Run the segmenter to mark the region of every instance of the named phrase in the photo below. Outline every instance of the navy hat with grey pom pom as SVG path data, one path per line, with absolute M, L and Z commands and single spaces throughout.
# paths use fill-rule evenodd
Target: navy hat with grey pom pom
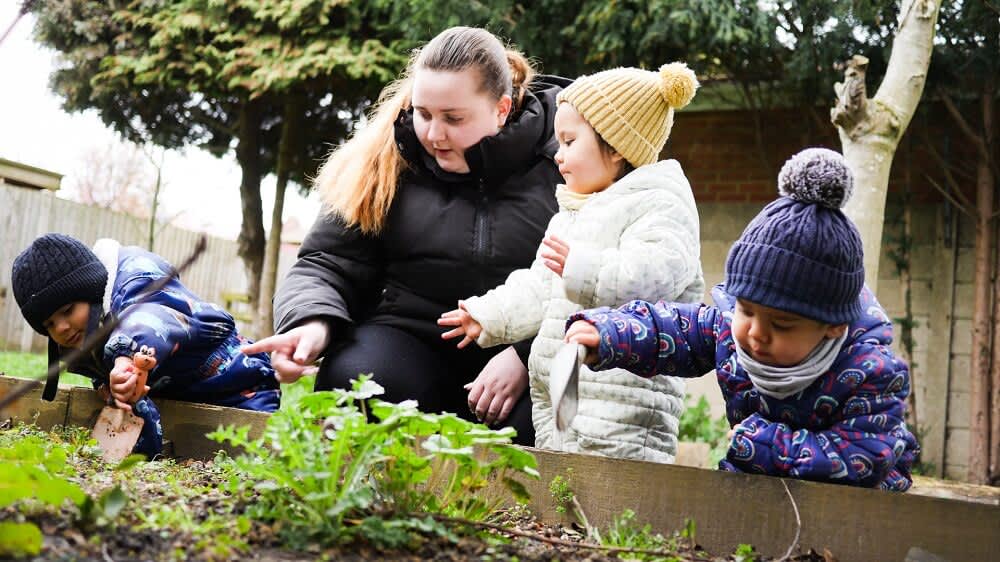
M 862 314 L 859 297 L 864 283 L 863 250 L 860 236 L 854 224 L 841 210 L 853 191 L 853 177 L 842 155 L 829 149 L 811 148 L 802 151 L 790 158 L 781 169 L 778 179 L 779 198 L 766 206 L 747 227 L 729 252 L 726 263 L 725 291 L 732 296 L 831 324 L 849 323 Z

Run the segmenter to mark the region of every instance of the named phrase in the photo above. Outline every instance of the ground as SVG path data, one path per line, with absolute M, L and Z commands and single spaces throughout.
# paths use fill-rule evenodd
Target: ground
M 65 453 L 65 466 L 51 465 L 52 473 L 80 486 L 89 496 L 98 500 L 99 508 L 88 518 L 80 517 L 80 510 L 65 501 L 59 509 L 47 508 L 29 500 L 6 505 L 0 493 L 0 522 L 32 522 L 40 528 L 44 537 L 42 548 L 35 560 L 288 560 L 342 559 L 346 560 L 616 560 L 601 552 L 579 546 L 557 546 L 533 539 L 503 537 L 496 533 L 454 526 L 455 538 L 414 535 L 408 549 L 382 550 L 362 542 L 340 547 L 324 547 L 318 544 L 291 545 L 282 540 L 280 524 L 255 521 L 245 515 L 248 499 L 237 499 L 226 485 L 232 475 L 223 456 L 209 461 L 164 459 L 120 469 L 103 463 L 86 430 L 80 428 L 43 432 L 30 426 L 8 424 L 0 430 L 0 463 L 9 460 L 18 443 L 36 443 L 38 448 Z M 581 529 L 574 526 L 548 526 L 540 524 L 524 507 L 500 511 L 492 520 L 507 529 L 577 544 L 585 539 Z M 666 541 L 674 556 L 659 560 L 751 560 L 745 554 L 715 557 L 695 547 L 691 540 L 675 537 Z M 123 493 L 120 511 L 105 506 L 116 503 L 99 499 L 117 486 Z M 820 555 L 804 554 L 792 560 L 825 560 Z

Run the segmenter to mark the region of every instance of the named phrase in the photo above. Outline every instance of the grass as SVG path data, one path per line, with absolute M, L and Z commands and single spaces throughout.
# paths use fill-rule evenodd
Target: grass
M 12 377 L 23 378 L 42 378 L 47 368 L 47 358 L 45 354 L 0 351 L 0 372 Z M 282 385 L 282 408 L 295 402 L 302 396 L 311 392 L 313 388 L 315 377 L 309 376 L 301 379 L 295 383 Z M 77 386 L 92 387 L 90 379 L 86 377 L 70 373 L 63 373 L 60 377 L 60 383 Z
M 42 379 L 47 369 L 47 356 L 43 354 L 5 351 L 0 351 L 0 372 L 12 377 Z M 63 373 L 60 378 L 60 383 L 78 386 L 92 387 L 90 380 L 86 377 L 69 373 Z

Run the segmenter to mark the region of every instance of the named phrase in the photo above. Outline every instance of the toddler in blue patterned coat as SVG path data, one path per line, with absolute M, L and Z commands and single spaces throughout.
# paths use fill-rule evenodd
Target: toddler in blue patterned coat
M 569 318 L 566 339 L 589 347 L 587 362 L 594 371 L 620 367 L 640 375 L 699 376 L 715 368 L 733 430 L 728 452 L 719 467 L 723 469 L 902 491 L 911 486 L 910 468 L 920 448 L 904 420 L 906 397 L 911 390 L 907 365 L 891 352 L 892 322 L 864 283 L 863 252 L 858 230 L 840 209 L 852 192 L 853 178 L 841 154 L 824 149 L 807 149 L 792 157 L 783 167 L 778 179 L 780 198 L 763 208 L 730 250 L 726 263 L 725 282 L 712 292 L 717 305 L 633 301 L 616 310 L 603 308 L 582 311 Z
M 67 366 L 68 370 L 88 377 L 119 407 L 131 410 L 146 421 L 134 451 L 152 457 L 163 449 L 159 412 L 150 398 L 158 397 L 269 412 L 277 410 L 280 400 L 279 385 L 267 354 L 243 354 L 239 348 L 249 342 L 238 333 L 232 316 L 216 304 L 201 300 L 174 277 L 160 290 L 148 295 L 146 290 L 173 270 L 160 256 L 133 246 L 122 246 L 110 239 L 99 240 L 92 250 L 71 236 L 53 233 L 39 237 L 15 259 L 12 268 L 12 287 L 23 316 L 38 333 L 49 336 L 49 360 L 51 365 L 77 347 L 104 322 L 130 311 L 96 351 Z M 150 396 L 135 387 L 139 384 L 133 358 L 138 351 L 153 357 L 157 362 L 149 372 Z M 50 401 L 55 393 L 55 377 L 48 382 L 42 397 Z

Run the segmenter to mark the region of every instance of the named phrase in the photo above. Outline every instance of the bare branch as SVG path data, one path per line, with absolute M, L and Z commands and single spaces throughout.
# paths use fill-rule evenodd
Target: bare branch
M 971 218 L 975 218 L 975 217 L 970 208 L 957 201 L 951 194 L 951 193 L 939 184 L 929 175 L 925 174 L 925 179 L 943 195 L 962 212 Z
M 836 83 L 834 88 L 838 98 L 836 106 L 831 111 L 831 120 L 836 126 L 840 127 L 849 138 L 856 139 L 862 134 L 867 122 L 867 93 L 865 79 L 867 67 L 869 60 L 861 55 L 854 55 L 846 64 L 844 83 Z
M 923 148 L 929 151 L 945 175 L 946 181 L 962 202 L 958 207 L 971 210 L 975 207 L 961 189 L 959 184 L 955 179 L 951 172 L 950 167 L 946 160 L 937 150 L 930 138 L 925 129 L 924 132 L 924 143 Z M 938 186 L 927 176 L 934 186 Z M 941 193 L 946 193 L 943 189 Z
M 677 553 L 673 550 L 665 550 L 643 549 L 590 544 L 546 537 L 539 534 L 509 528 L 499 524 L 481 522 L 430 513 L 410 513 L 409 515 L 422 517 L 429 516 L 437 521 L 497 531 L 501 533 L 533 540 L 559 546 L 563 546 L 581 549 L 587 549 L 600 551 L 610 554 L 640 554 L 657 557 L 674 557 Z
M 975 147 L 980 157 L 988 161 L 989 157 L 985 142 L 981 135 L 975 132 L 961 113 L 949 95 L 939 88 L 938 93 L 948 112 L 952 117 L 961 131 Z
M 792 505 L 796 520 L 796 531 L 794 539 L 792 543 L 784 555 L 775 562 L 783 562 L 790 559 L 793 551 L 798 545 L 802 526 L 799 511 L 796 503 L 784 478 L 780 479 L 780 480 Z

